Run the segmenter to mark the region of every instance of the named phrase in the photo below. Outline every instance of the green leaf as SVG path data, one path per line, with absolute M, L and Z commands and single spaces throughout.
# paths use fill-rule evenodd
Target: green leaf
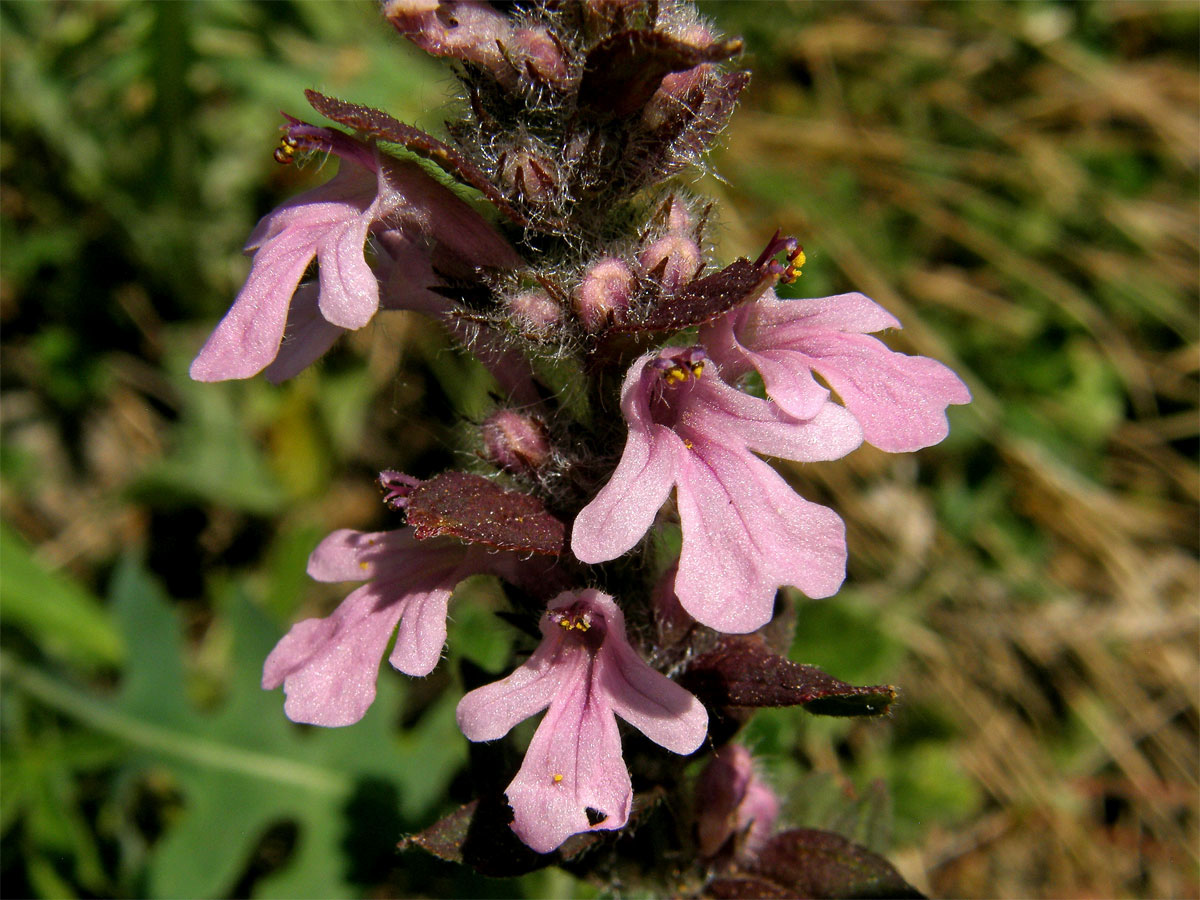
M 394 736 L 392 715 L 398 701 L 399 676 L 383 671 L 376 704 L 362 721 L 349 729 L 325 729 L 297 726 L 284 719 L 280 694 L 259 689 L 262 660 L 278 637 L 277 629 L 236 591 L 224 602 L 234 637 L 229 698 L 214 714 L 199 713 L 186 699 L 180 623 L 160 589 L 135 559 L 127 558 L 118 566 L 113 585 L 114 614 L 131 649 L 129 669 L 115 698 L 103 698 L 4 656 L 3 669 L 10 684 L 70 718 L 122 741 L 132 749 L 135 767 L 169 767 L 183 799 L 183 810 L 150 852 L 148 883 L 151 896 L 226 896 L 248 864 L 254 848 L 269 826 L 294 821 L 300 830 L 292 864 L 273 873 L 259 884 L 263 896 L 348 896 L 356 893 L 345 864 L 354 829 L 361 826 L 351 811 L 356 801 L 368 794 L 395 821 L 393 842 L 407 826 L 429 816 L 466 756 L 465 742 L 456 732 L 452 695 L 433 703 L 400 741 Z
M 592 413 L 585 387 L 588 383 L 588 379 L 582 371 L 578 361 L 565 357 L 561 359 L 543 358 L 536 359 L 534 363 L 537 374 L 553 395 L 562 409 L 575 420 L 586 425 L 592 422 Z
M 483 576 L 476 576 L 458 586 L 454 594 L 453 615 L 448 623 L 449 629 L 448 646 L 452 655 L 467 659 L 490 672 L 498 672 L 510 661 L 515 631 L 510 628 L 499 625 L 492 610 L 503 606 L 503 596 L 494 579 Z
M 489 412 L 493 402 L 490 395 L 494 393 L 503 394 L 495 379 L 475 356 L 457 349 L 447 352 L 448 341 L 442 336 L 419 342 L 415 349 L 420 351 L 423 361 L 429 368 L 456 413 L 467 419 L 480 420 Z
M 30 546 L 14 531 L 0 522 L 0 620 L 20 628 L 54 656 L 74 663 L 116 666 L 125 658 L 125 645 L 108 612 L 97 598 L 69 577 L 44 567 L 35 557 Z
M 84 886 L 91 892 L 103 895 L 111 893 L 95 836 L 81 807 L 80 773 L 115 763 L 115 747 L 109 742 L 61 729 L 60 723 L 31 707 L 24 697 L 9 695 L 5 699 L 3 713 L 5 739 L 2 750 L 5 762 L 0 819 L 7 837 L 9 825 L 21 817 L 20 837 L 28 875 L 37 886 L 41 896 L 66 896 L 73 891 L 48 886 L 62 882 L 60 875 L 71 872 L 70 882 Z
M 134 492 L 161 504 L 164 494 L 185 501 L 204 500 L 252 513 L 268 514 L 278 510 L 287 497 L 270 468 L 259 443 L 244 427 L 244 405 L 256 391 L 265 390 L 261 384 L 195 384 L 181 377 L 176 384 L 186 398 L 184 417 L 175 432 L 173 452 L 148 470 L 135 483 Z

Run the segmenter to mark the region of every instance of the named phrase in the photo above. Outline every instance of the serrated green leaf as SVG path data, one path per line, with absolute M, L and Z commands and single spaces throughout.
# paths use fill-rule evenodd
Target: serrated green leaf
M 220 896 L 229 893 L 266 829 L 280 822 L 295 822 L 300 830 L 292 864 L 263 881 L 263 891 L 269 896 L 347 896 L 355 892 L 346 870 L 346 844 L 356 822 L 348 810 L 364 785 L 376 785 L 375 793 L 393 797 L 397 822 L 418 822 L 438 804 L 467 751 L 454 723 L 454 696 L 439 698 L 399 740 L 394 736 L 392 713 L 397 704 L 401 676 L 382 672 L 377 700 L 363 721 L 351 728 L 329 729 L 295 726 L 283 717 L 280 694 L 259 689 L 262 660 L 279 636 L 277 628 L 235 591 L 223 602 L 234 634 L 231 687 L 227 701 L 213 714 L 200 713 L 185 700 L 180 623 L 158 586 L 131 556 L 119 565 L 113 584 L 114 612 L 131 650 L 129 670 L 116 697 L 106 700 L 3 656 L 5 674 L 12 684 L 55 710 L 132 746 L 140 766 L 168 766 L 178 786 L 185 807 L 149 855 L 149 892 L 154 896 Z

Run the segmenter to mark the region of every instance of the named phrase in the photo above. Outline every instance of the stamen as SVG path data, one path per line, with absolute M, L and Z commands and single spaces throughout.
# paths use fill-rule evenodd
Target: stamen
M 792 283 L 800 276 L 802 268 L 806 262 L 806 257 L 802 247 L 798 245 L 787 254 L 788 264 L 781 277 L 781 281 L 788 284 Z
M 651 361 L 650 365 L 662 374 L 664 383 L 669 386 L 675 386 L 701 377 L 705 366 L 706 354 L 702 347 L 696 346 L 669 356 L 663 356 Z
M 591 627 L 591 617 L 589 613 L 583 613 L 575 616 L 559 614 L 556 620 L 559 626 L 568 631 L 575 630 L 582 632 L 587 632 Z
M 688 380 L 688 371 L 681 366 L 675 365 L 666 371 L 664 376 L 667 383 L 671 385 L 682 383 Z
M 273 157 L 278 164 L 286 165 L 293 162 L 297 150 L 300 145 L 299 141 L 289 134 L 285 133 L 281 138 L 279 144 L 273 153 Z
M 761 277 L 757 286 L 746 298 L 747 302 L 756 299 L 777 282 L 792 283 L 800 276 L 800 271 L 805 262 L 805 255 L 801 246 L 795 238 L 783 235 L 778 230 L 754 264 L 761 270 Z M 785 254 L 786 264 L 773 258 L 781 253 Z

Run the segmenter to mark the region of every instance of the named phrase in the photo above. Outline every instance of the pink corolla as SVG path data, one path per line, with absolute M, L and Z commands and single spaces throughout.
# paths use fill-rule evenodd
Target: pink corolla
M 549 707 L 532 739 L 521 768 L 505 792 L 514 812 L 513 831 L 537 852 L 550 852 L 570 836 L 585 831 L 618 829 L 627 822 L 632 798 L 631 780 L 623 760 L 617 715 L 658 744 L 675 753 L 690 754 L 699 748 L 707 733 L 707 712 L 694 696 L 643 662 L 626 639 L 623 615 L 610 596 L 595 590 L 560 593 L 541 619 L 542 642 L 532 656 L 507 678 L 468 693 L 458 704 L 457 719 L 464 734 L 472 741 L 496 740 L 521 721 Z
M 330 534 L 311 554 L 307 573 L 316 580 L 328 582 L 367 581 L 347 597 L 329 617 L 304 620 L 294 625 L 269 655 L 264 665 L 262 687 L 269 690 L 282 686 L 286 694 L 285 713 L 294 721 L 326 726 L 343 726 L 359 721 L 375 698 L 378 667 L 392 635 L 399 630 L 388 662 L 399 671 L 412 676 L 427 676 L 439 661 L 447 633 L 446 620 L 450 596 L 459 582 L 475 574 L 495 574 L 515 581 L 526 564 L 515 553 L 493 552 L 479 545 L 468 545 L 447 537 L 417 542 L 408 528 L 372 534 L 344 529 Z
M 377 253 L 374 268 L 379 284 L 379 308 L 383 310 L 406 310 L 423 312 L 437 316 L 447 316 L 452 308 L 451 301 L 430 289 L 439 282 L 429 261 L 429 252 L 420 242 L 399 229 L 391 229 L 376 236 Z M 331 323 L 319 309 L 320 282 L 310 281 L 301 284 L 293 296 L 287 312 L 285 331 L 276 357 L 262 372 L 268 380 L 277 384 L 298 374 L 326 353 L 340 337 L 350 330 Z
M 623 454 L 611 478 L 575 519 L 571 546 L 576 557 L 588 564 L 618 558 L 643 537 L 674 486 L 682 530 L 682 546 L 674 589 L 684 609 L 700 623 L 725 632 L 742 633 L 755 630 L 770 620 L 776 591 L 781 585 L 794 585 L 813 598 L 835 594 L 844 579 L 846 555 L 844 524 L 832 510 L 800 498 L 780 475 L 751 451 L 798 461 L 835 460 L 859 446 L 863 435 L 858 423 L 847 410 L 826 401 L 802 420 L 791 416 L 774 404 L 731 388 L 705 361 L 702 349 L 668 348 L 637 360 L 625 378 L 620 404 L 629 429 Z
M 947 405 L 969 403 L 972 395 L 959 377 L 945 365 L 932 359 L 895 352 L 869 334 L 901 325 L 891 314 L 862 294 L 852 293 L 817 299 L 780 300 L 772 290 L 757 301 L 735 309 L 701 331 L 700 339 L 728 379 L 756 369 L 762 377 L 767 394 L 785 411 L 796 418 L 810 418 L 828 402 L 831 391 L 813 377 L 819 374 L 861 424 L 865 441 L 887 452 L 908 452 L 938 443 L 948 434 Z
M 430 300 L 428 288 L 436 284 L 429 261 L 435 249 L 472 267 L 511 267 L 520 261 L 514 250 L 482 217 L 413 162 L 396 160 L 339 132 L 298 124 L 290 128 L 286 139 L 335 154 L 342 160 L 337 175 L 330 181 L 289 201 L 263 218 L 249 236 L 245 250 L 255 256 L 248 279 L 229 310 L 192 363 L 190 376 L 200 382 L 252 377 L 284 354 L 271 376 L 278 380 L 290 376 L 322 353 L 342 331 L 365 327 L 380 307 L 380 276 L 368 261 L 365 250 L 369 235 L 393 235 L 392 245 L 380 249 L 383 278 L 407 277 L 408 290 L 391 291 L 392 307 L 419 308 Z M 314 286 L 297 287 L 315 257 L 319 265 Z

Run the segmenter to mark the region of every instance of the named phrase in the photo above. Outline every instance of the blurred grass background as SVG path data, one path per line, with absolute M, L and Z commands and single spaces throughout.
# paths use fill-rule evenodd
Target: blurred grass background
M 915 456 L 872 452 L 790 473 L 805 494 L 835 506 L 848 523 L 851 577 L 836 599 L 803 603 L 793 656 L 846 679 L 900 684 L 903 702 L 888 721 L 856 723 L 763 712 L 746 733 L 785 800 L 789 822 L 837 828 L 889 854 L 913 883 L 939 896 L 1194 897 L 1200 893 L 1197 852 L 1197 473 L 1198 41 L 1200 10 L 1194 3 L 721 3 L 703 4 L 725 31 L 746 36 L 754 79 L 709 176 L 696 186 L 720 197 L 721 259 L 756 253 L 778 225 L 803 241 L 810 261 L 792 296 L 862 289 L 906 323 L 893 344 L 950 362 L 972 386 L 974 405 L 953 410 L 950 439 Z M 470 583 L 455 608 L 448 663 L 423 682 L 383 673 L 379 703 L 357 728 L 303 734 L 282 719 L 281 696 L 257 690 L 260 659 L 291 620 L 327 609 L 342 591 L 308 582 L 303 560 L 328 529 L 388 525 L 370 478 L 386 465 L 423 475 L 455 462 L 457 414 L 485 410 L 487 381 L 420 319 L 397 313 L 355 335 L 319 367 L 288 384 L 191 385 L 185 368 L 246 275 L 239 247 L 259 214 L 328 174 L 274 164 L 279 109 L 303 116 L 305 86 L 386 109 L 432 130 L 453 80 L 390 33 L 369 2 L 0 2 L 1 423 L 0 480 L 3 673 L 0 861 L 4 896 L 563 896 L 592 890 L 553 871 L 499 883 L 393 850 L 395 839 L 463 799 L 466 746 L 452 724 L 458 657 L 499 670 L 512 637 L 487 611 L 493 588 Z

